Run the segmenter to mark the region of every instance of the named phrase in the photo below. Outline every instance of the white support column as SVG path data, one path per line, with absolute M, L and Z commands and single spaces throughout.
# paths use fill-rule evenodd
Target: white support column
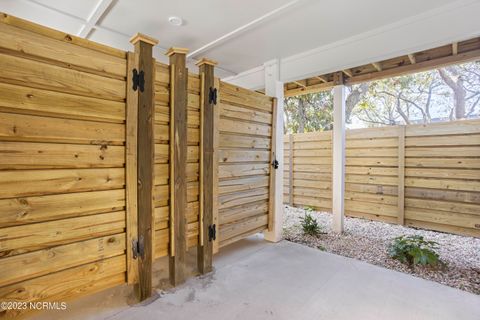
M 264 232 L 265 240 L 273 242 L 279 242 L 282 238 L 283 212 L 283 177 L 284 165 L 283 161 L 284 157 L 283 144 L 284 126 L 283 122 L 284 110 L 283 102 L 284 98 L 284 87 L 283 83 L 279 81 L 280 77 L 280 65 L 279 60 L 275 59 L 265 63 L 264 65 L 265 75 L 265 94 L 277 98 L 277 106 L 276 119 L 272 120 L 276 122 L 276 141 L 275 145 L 276 149 L 276 158 L 279 162 L 279 168 L 273 171 L 275 177 L 275 199 L 269 199 L 274 202 L 273 230 Z
M 334 88 L 334 112 L 333 135 L 333 174 L 332 178 L 333 212 L 333 231 L 341 234 L 344 230 L 344 199 L 345 177 L 345 87 L 343 83 L 343 77 L 340 72 L 337 77 L 338 79 Z

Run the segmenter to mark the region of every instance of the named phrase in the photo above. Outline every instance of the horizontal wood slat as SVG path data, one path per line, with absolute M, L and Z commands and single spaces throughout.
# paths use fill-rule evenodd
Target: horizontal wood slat
M 398 164 L 402 163 L 399 152 L 399 127 L 391 127 L 348 130 L 346 138 L 345 197 L 345 214 L 350 216 L 399 224 L 400 204 L 404 203 L 404 221 L 407 225 L 469 235 L 480 236 L 480 225 L 477 220 L 480 209 L 480 148 L 479 120 L 464 120 L 437 124 L 405 126 L 404 157 L 405 168 L 403 174 L 405 188 L 403 202 L 397 195 L 402 194 L 398 188 L 400 181 Z M 332 149 L 330 132 L 293 134 L 292 147 L 286 135 L 285 140 L 284 198 L 288 199 L 293 193 L 293 204 L 299 206 L 312 206 L 322 210 L 331 210 L 331 155 Z
M 123 145 L 125 140 L 125 129 L 122 124 L 104 123 L 90 121 L 76 120 L 68 120 L 55 118 L 7 113 L 0 113 L 0 140 L 9 141 L 26 141 L 49 142 L 71 143 Z
M 80 95 L 118 101 L 123 101 L 126 97 L 126 81 L 104 77 L 93 74 L 65 68 L 45 63 L 4 54 L 0 52 L 0 67 L 2 71 L 0 77 L 0 81 L 30 87 Z

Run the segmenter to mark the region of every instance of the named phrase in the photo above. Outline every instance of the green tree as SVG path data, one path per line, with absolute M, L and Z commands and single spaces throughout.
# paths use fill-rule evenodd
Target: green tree
M 318 131 L 331 130 L 333 122 L 333 97 L 331 92 L 320 92 L 318 93 L 286 98 L 284 106 L 285 118 L 285 133 L 298 133 Z

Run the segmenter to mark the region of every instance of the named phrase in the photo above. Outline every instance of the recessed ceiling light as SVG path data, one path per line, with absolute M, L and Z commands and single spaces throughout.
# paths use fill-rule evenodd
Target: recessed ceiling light
M 168 18 L 169 23 L 174 26 L 181 26 L 183 23 L 183 19 L 177 16 L 172 16 Z

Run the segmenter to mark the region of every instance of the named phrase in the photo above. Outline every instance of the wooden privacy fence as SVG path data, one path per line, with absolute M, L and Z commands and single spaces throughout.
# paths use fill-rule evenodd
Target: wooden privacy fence
M 350 216 L 472 236 L 480 237 L 480 120 L 465 120 L 445 123 L 348 130 L 346 136 L 345 215 Z M 284 202 L 296 206 L 311 206 L 321 210 L 331 211 L 332 205 L 332 132 L 317 132 L 300 134 L 286 135 L 284 141 L 285 150 L 284 195 Z
M 202 274 L 212 269 L 212 255 L 221 247 L 253 233 L 271 228 L 273 213 L 268 199 L 275 194 L 271 182 L 273 154 L 275 100 L 258 93 L 223 83 L 214 78 L 214 62 L 204 59 L 199 62 L 199 74 L 189 73 L 186 67 L 186 49 L 172 48 L 168 53 L 169 65 L 156 62 L 152 57 L 152 48 L 157 41 L 141 34 L 133 38 L 134 52 L 124 52 L 37 25 L 2 13 L 0 19 L 0 194 L 0 301 L 59 301 L 123 284 L 138 284 L 140 300 L 150 296 L 152 284 L 152 264 L 157 258 L 168 257 L 170 282 L 175 286 L 186 279 L 188 249 L 197 250 L 198 271 Z M 24 311 L 0 311 L 0 316 L 13 317 Z

